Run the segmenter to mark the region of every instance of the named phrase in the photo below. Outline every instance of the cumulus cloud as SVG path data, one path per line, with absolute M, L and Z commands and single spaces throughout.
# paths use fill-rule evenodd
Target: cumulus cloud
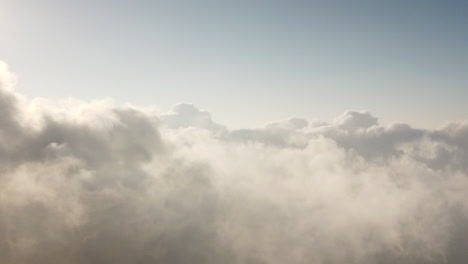
M 75 99 L 52 103 L 44 99 L 27 100 L 13 90 L 15 78 L 2 63 L 0 69 L 0 263 L 14 264 L 45 263 L 76 264 L 89 263 L 368 263 L 467 263 L 468 259 L 468 127 L 467 121 L 453 122 L 437 130 L 417 129 L 407 124 L 382 125 L 369 112 L 348 111 L 330 122 L 294 118 L 270 123 L 261 128 L 230 130 L 212 120 L 210 114 L 189 104 L 177 104 L 166 114 L 160 115 L 150 109 L 129 106 L 119 107 L 108 101 L 83 102 Z
M 196 108 L 193 104 L 182 103 L 174 105 L 167 114 L 163 114 L 160 118 L 164 121 L 164 124 L 173 129 L 181 128 L 194 127 L 211 131 L 213 133 L 222 133 L 226 131 L 226 128 L 222 125 L 218 124 L 213 121 L 209 112 Z

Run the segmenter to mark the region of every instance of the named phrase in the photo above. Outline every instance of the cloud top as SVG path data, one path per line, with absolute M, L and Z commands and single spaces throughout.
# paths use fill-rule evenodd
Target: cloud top
M 118 107 L 107 101 L 88 102 L 69 100 L 55 104 L 43 99 L 28 100 L 13 91 L 15 76 L 1 62 L 0 69 L 0 263 L 70 263 L 250 263 L 466 263 L 468 259 L 468 127 L 467 121 L 453 122 L 437 130 L 416 129 L 407 124 L 382 125 L 369 112 L 347 111 L 332 122 L 316 121 L 294 118 L 270 123 L 261 128 L 232 130 L 212 120 L 210 113 L 189 104 L 177 104 L 168 113 L 160 115 L 149 109 L 130 106 Z

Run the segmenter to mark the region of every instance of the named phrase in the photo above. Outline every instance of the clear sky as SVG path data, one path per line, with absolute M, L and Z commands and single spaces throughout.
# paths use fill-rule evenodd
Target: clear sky
M 259 1 L 193 1 L 104 1 L 88 0 L 72 1 L 0 0 L 0 56 L 19 77 L 18 91 L 29 97 L 60 98 L 70 96 L 84 99 L 113 98 L 119 104 L 154 105 L 165 112 L 175 103 L 188 102 L 211 112 L 215 119 L 231 127 L 257 126 L 268 121 L 287 118 L 291 116 L 328 120 L 348 109 L 369 110 L 385 122 L 396 121 L 409 123 L 423 127 L 437 127 L 445 122 L 468 118 L 468 1 Z

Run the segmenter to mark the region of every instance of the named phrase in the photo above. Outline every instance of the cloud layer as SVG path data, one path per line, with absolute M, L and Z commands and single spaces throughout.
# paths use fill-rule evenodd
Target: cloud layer
M 369 112 L 347 111 L 332 122 L 312 121 L 296 118 L 270 123 L 258 129 L 231 130 L 213 121 L 209 113 L 189 104 L 178 104 L 168 114 L 159 114 L 153 109 L 130 106 L 118 107 L 107 101 L 84 102 L 74 99 L 52 102 L 45 99 L 28 100 L 13 91 L 15 79 L 4 64 L 0 64 L 0 264 L 46 263 L 50 264 L 123 263 L 293 263 L 468 263 L 468 126 L 468 122 L 453 122 L 437 130 L 416 129 L 406 124 L 381 125 Z

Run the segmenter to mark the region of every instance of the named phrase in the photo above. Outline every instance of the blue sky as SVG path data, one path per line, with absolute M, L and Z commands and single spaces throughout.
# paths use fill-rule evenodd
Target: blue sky
M 269 121 L 294 116 L 329 120 L 347 109 L 368 110 L 386 122 L 405 122 L 422 127 L 437 127 L 446 122 L 468 118 L 468 2 L 464 1 L 60 1 L 0 1 L 0 56 L 19 77 L 18 91 L 29 97 L 61 98 L 70 96 L 84 99 L 113 98 L 118 104 L 154 105 L 163 111 L 180 102 L 192 103 L 213 113 L 214 118 L 232 127 L 257 126 Z

